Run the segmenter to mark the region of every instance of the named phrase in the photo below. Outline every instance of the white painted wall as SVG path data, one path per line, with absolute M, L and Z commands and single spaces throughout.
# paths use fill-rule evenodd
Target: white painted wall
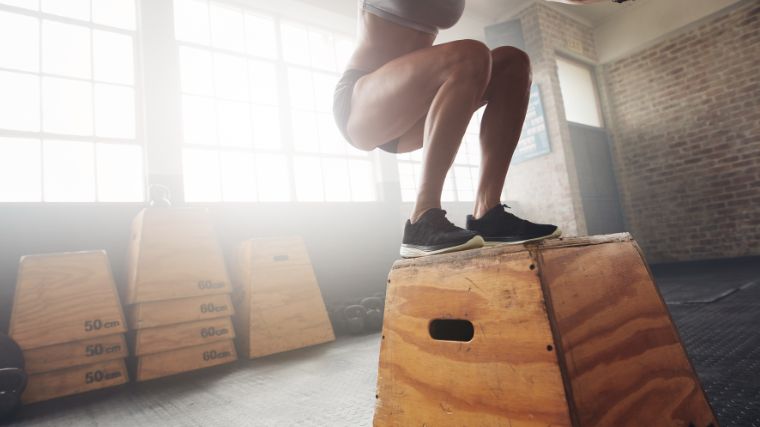
M 595 30 L 595 40 L 599 63 L 605 63 L 623 57 L 643 48 L 676 31 L 725 8 L 737 3 L 742 0 L 638 0 L 630 4 L 624 13 L 618 13 L 601 23 Z

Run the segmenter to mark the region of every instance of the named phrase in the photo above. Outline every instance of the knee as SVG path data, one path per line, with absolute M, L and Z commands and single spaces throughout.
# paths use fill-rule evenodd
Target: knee
M 451 43 L 451 51 L 449 56 L 452 73 L 455 73 L 460 76 L 465 76 L 484 83 L 485 84 L 489 80 L 492 66 L 492 60 L 491 53 L 487 46 L 481 42 L 476 40 L 461 40 Z
M 517 48 L 510 46 L 502 46 L 491 51 L 493 70 L 493 75 L 509 73 L 512 78 L 516 76 L 521 77 L 530 85 L 532 78 L 531 66 L 529 56 L 523 51 Z

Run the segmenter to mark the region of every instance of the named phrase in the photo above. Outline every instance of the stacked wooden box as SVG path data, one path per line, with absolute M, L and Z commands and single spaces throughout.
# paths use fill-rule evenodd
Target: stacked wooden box
M 231 319 L 234 311 L 230 296 L 231 288 L 222 253 L 208 213 L 205 209 L 149 208 L 140 212 L 133 222 L 128 264 L 128 284 L 125 298 L 133 353 L 136 358 L 136 381 L 142 381 L 231 362 L 237 358 L 233 341 L 235 334 Z
M 305 244 L 300 237 L 272 237 L 247 240 L 239 245 L 231 270 L 234 278 L 236 312 L 235 321 L 239 336 L 238 341 L 240 352 L 250 358 L 258 357 L 332 341 L 335 337 L 310 260 Z
M 106 253 L 102 251 L 90 251 L 27 256 L 21 258 L 9 334 L 23 350 L 30 382 L 22 397 L 25 404 L 122 384 L 128 381 L 124 360 L 128 354 L 125 339 L 126 325 Z

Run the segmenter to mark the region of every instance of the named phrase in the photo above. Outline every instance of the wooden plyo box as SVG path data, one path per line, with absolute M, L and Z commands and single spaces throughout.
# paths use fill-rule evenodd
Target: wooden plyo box
M 580 238 L 556 239 L 530 245 L 502 246 L 396 262 L 389 277 L 378 377 L 374 426 L 443 426 L 482 425 L 603 427 L 638 426 L 688 426 L 709 427 L 718 425 L 640 250 L 628 234 Z
M 219 294 L 197 297 L 135 304 L 127 307 L 126 313 L 129 329 L 141 329 L 211 319 L 221 317 L 228 317 L 234 314 L 233 305 L 229 294 Z
M 145 208 L 137 215 L 132 224 L 132 234 L 128 258 L 127 289 L 125 301 L 129 304 L 230 293 L 231 287 L 224 260 L 211 219 L 205 209 L 187 208 Z
M 9 335 L 25 350 L 122 333 L 126 331 L 126 325 L 106 253 L 102 251 L 90 251 L 26 256 L 21 258 L 11 318 Z
M 134 332 L 133 351 L 135 356 L 142 356 L 155 353 L 164 352 L 180 348 L 200 345 L 217 341 L 233 339 L 236 335 L 230 317 L 219 318 L 138 330 Z
M 240 351 L 247 357 L 253 358 L 332 341 L 335 337 L 309 257 L 305 244 L 300 237 L 250 239 L 240 244 L 232 270 L 235 293 L 233 299 L 236 305 L 235 319 Z
M 104 388 L 123 384 L 128 381 L 128 377 L 125 364 L 123 359 L 119 359 L 93 364 L 30 375 L 27 388 L 22 396 L 22 401 L 27 404 Z
M 128 349 L 123 333 L 85 340 L 71 342 L 33 349 L 24 351 L 25 369 L 28 374 L 35 374 L 45 372 L 117 359 L 125 359 L 128 355 Z
M 178 374 L 183 372 L 206 368 L 232 362 L 238 359 L 233 341 L 228 339 L 221 341 L 142 356 L 137 359 L 136 380 L 143 381 Z

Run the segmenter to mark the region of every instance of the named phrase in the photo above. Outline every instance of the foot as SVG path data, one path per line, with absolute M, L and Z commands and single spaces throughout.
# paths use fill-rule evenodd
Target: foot
M 413 224 L 408 220 L 405 226 L 402 244 L 400 250 L 400 255 L 405 258 L 411 258 L 457 251 L 482 247 L 484 243 L 483 238 L 473 231 L 466 230 L 456 226 L 446 219 L 444 210 L 434 208 L 427 211 Z
M 541 240 L 554 237 L 560 237 L 561 231 L 557 226 L 548 224 L 536 224 L 518 217 L 506 211 L 507 205 L 498 205 L 487 212 L 480 219 L 476 219 L 471 215 L 467 215 L 467 229 L 482 235 L 487 245 L 504 243 L 511 244 L 515 244 Z

